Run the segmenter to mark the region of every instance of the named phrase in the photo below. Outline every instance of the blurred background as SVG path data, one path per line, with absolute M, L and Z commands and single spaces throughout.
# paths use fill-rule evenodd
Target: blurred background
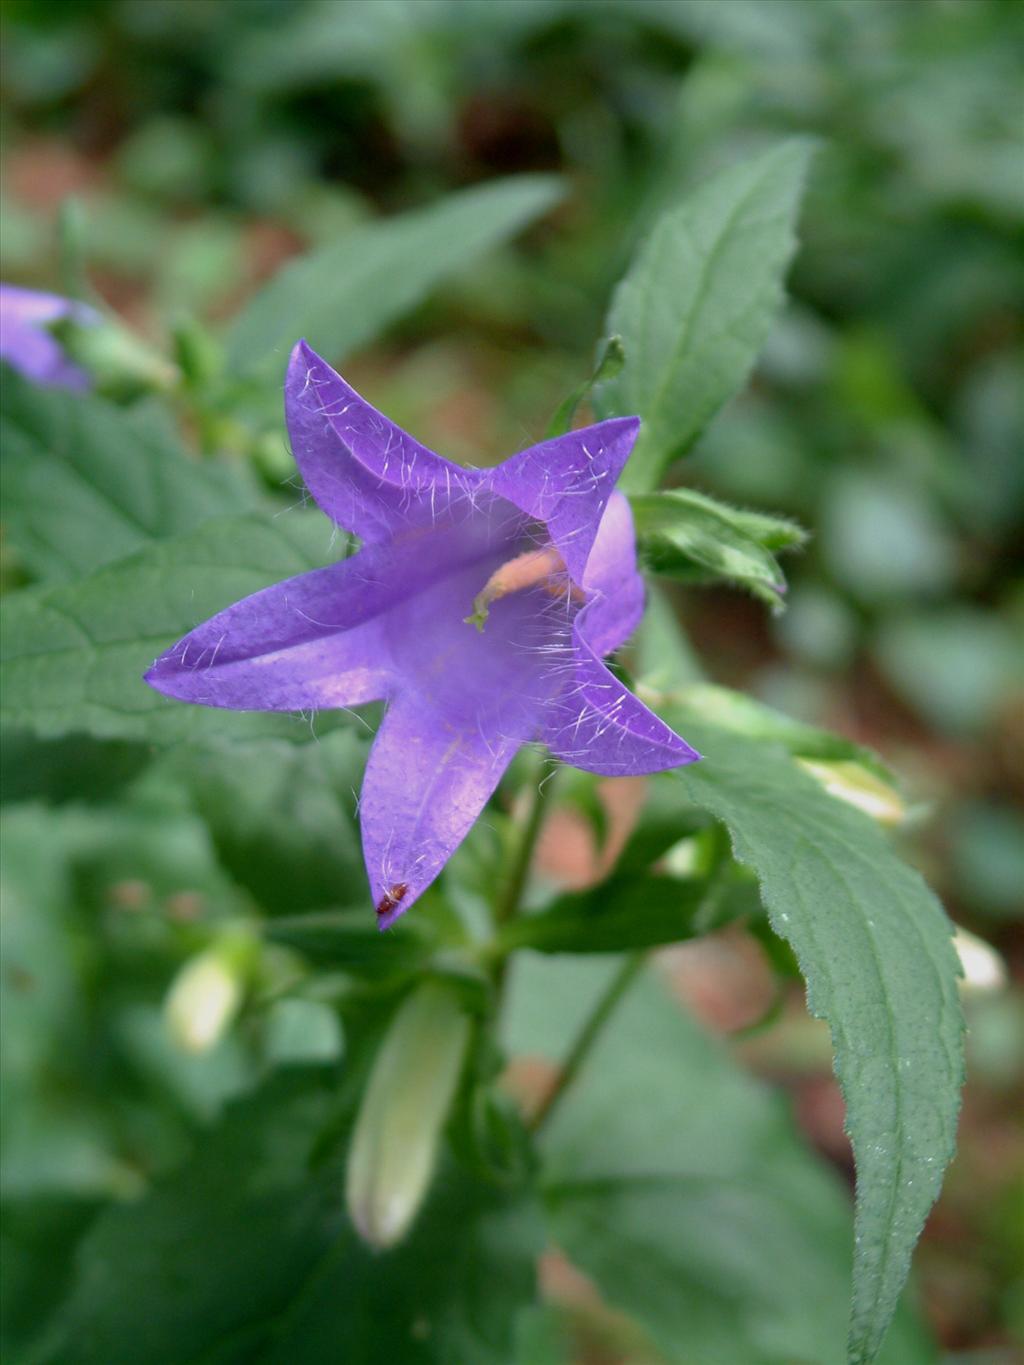
M 941 894 L 953 918 L 997 949 L 1008 982 L 969 998 L 970 1070 L 959 1154 L 916 1261 L 924 1307 L 946 1349 L 979 1365 L 1024 1339 L 1024 1136 L 1021 1125 L 1024 1042 L 1024 665 L 1024 151 L 1024 5 L 1008 0 L 141 0 L 5 0 L 1 275 L 10 282 L 60 288 L 56 211 L 69 195 L 80 203 L 89 276 L 105 301 L 159 348 L 182 318 L 218 325 L 291 255 L 455 188 L 522 171 L 558 171 L 570 186 L 562 206 L 513 246 L 491 252 L 346 366 L 347 377 L 428 444 L 457 459 L 486 463 L 539 437 L 554 407 L 588 370 L 611 289 L 655 215 L 713 170 L 792 131 L 820 137 L 788 304 L 748 391 L 718 418 L 677 479 L 733 500 L 795 516 L 814 534 L 808 551 L 789 563 L 790 609 L 777 619 L 742 594 L 709 589 L 673 597 L 708 676 L 878 748 L 905 779 L 909 852 Z M 849 1160 L 827 1044 L 795 996 L 776 1029 L 734 1044 L 748 1064 L 787 1087 L 807 1137 L 848 1175 Z M 672 963 L 681 996 L 711 1029 L 733 1034 L 758 1015 L 758 965 L 729 935 L 683 950 Z M 196 886 L 168 867 L 162 893 L 187 920 Z M 109 849 L 102 882 L 123 899 L 150 893 L 110 870 Z M 93 849 L 104 840 L 93 827 L 68 836 Z

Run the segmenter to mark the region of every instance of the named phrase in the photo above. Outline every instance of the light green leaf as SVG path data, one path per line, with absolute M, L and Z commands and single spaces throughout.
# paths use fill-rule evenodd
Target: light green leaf
M 421 301 L 441 280 L 459 270 L 477 254 L 510 237 L 557 202 L 564 191 L 560 182 L 552 176 L 530 175 L 507 179 L 459 192 L 428 207 L 353 229 L 345 237 L 282 268 L 234 322 L 228 341 L 228 364 L 236 373 L 272 368 L 282 372 L 292 345 L 303 336 L 312 347 L 334 361 L 378 336 L 389 323 Z
M 735 507 L 689 489 L 671 490 L 677 496 L 681 496 L 692 504 L 708 507 L 732 523 L 735 527 L 770 551 L 775 552 L 802 548 L 807 542 L 809 535 L 805 529 L 790 518 Z
M 722 729 L 763 741 L 779 744 L 796 757 L 827 762 L 856 762 L 887 781 L 893 781 L 891 772 L 871 749 L 824 729 L 801 722 L 745 694 L 730 688 L 709 683 L 695 683 L 675 690 L 673 695 L 687 711 Z
M 319 514 L 293 511 L 273 519 L 253 516 L 211 521 L 192 534 L 152 545 L 75 583 L 27 589 L 10 595 L 0 605 L 4 654 L 0 663 L 0 718 L 6 724 L 47 737 L 83 730 L 97 737 L 167 742 L 202 737 L 249 738 L 277 735 L 298 740 L 311 737 L 309 720 L 261 713 L 238 713 L 181 704 L 161 697 L 142 681 L 142 674 L 162 650 L 213 613 L 274 582 L 322 564 L 328 558 L 332 529 Z
M 153 409 L 126 411 L 93 396 L 71 394 L 34 387 L 12 371 L 5 371 L 0 392 L 0 437 L 4 461 L 4 521 L 13 548 L 33 575 L 50 581 L 72 579 L 132 553 L 150 541 L 192 530 L 208 517 L 246 511 L 255 496 L 240 474 L 228 467 L 191 460 L 184 453 L 170 425 Z
M 545 433 L 546 440 L 569 432 L 578 408 L 591 390 L 600 382 L 611 379 L 621 372 L 625 359 L 621 338 L 612 335 L 604 344 L 594 370 L 590 376 L 574 389 L 558 407 Z
M 652 571 L 693 583 L 723 580 L 743 586 L 777 610 L 783 609 L 786 581 L 772 551 L 801 545 L 806 535 L 793 521 L 735 509 L 690 489 L 673 489 L 665 492 L 633 495 L 631 501 L 641 554 Z
M 957 989 L 958 964 L 943 911 L 917 872 L 902 863 L 879 828 L 867 817 L 828 794 L 781 752 L 750 738 L 715 731 L 684 711 L 665 713 L 701 748 L 704 760 L 673 775 L 694 801 L 729 826 L 736 858 L 756 871 L 772 926 L 794 949 L 807 984 L 808 1008 L 829 1023 L 858 1173 L 855 1256 L 848 1360 L 855 1365 L 875 1359 L 904 1283 L 914 1247 L 954 1149 L 962 1070 L 962 1017 Z
M 336 1011 L 323 1003 L 315 1000 L 299 998 L 284 998 L 276 1001 L 270 1006 L 263 1024 L 263 1053 L 270 1065 L 287 1066 L 337 1064 L 343 1049 L 343 1035 Z
M 667 464 L 685 453 L 715 412 L 743 385 L 782 299 L 782 280 L 796 243 L 794 228 L 810 149 L 805 141 L 792 140 L 718 174 L 677 207 L 663 215 L 614 294 L 605 333 L 622 337 L 626 360 L 622 374 L 596 389 L 596 404 L 603 416 L 637 414 L 644 420 L 641 434 L 623 477 L 623 486 L 632 492 L 653 490 Z
M 850 1217 L 843 1189 L 827 1168 L 799 1142 L 784 1104 L 733 1064 L 723 1045 L 710 1040 L 678 1004 L 649 977 L 638 980 L 617 1009 L 541 1136 L 542 1174 L 553 1240 L 595 1283 L 607 1305 L 628 1313 L 653 1340 L 648 1354 L 676 1365 L 778 1365 L 784 1361 L 842 1365 L 849 1273 Z M 561 1060 L 618 964 L 603 960 L 535 958 L 524 953 L 514 966 L 506 1022 L 513 1052 Z M 892 1365 L 921 1365 L 935 1358 L 907 1314 L 902 1314 L 883 1358 Z

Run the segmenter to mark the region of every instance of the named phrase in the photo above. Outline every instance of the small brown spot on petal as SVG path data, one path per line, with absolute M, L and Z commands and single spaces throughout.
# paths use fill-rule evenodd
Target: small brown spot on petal
M 398 907 L 408 892 L 408 884 L 399 881 L 388 888 L 376 907 L 376 913 L 378 917 L 384 917 Z

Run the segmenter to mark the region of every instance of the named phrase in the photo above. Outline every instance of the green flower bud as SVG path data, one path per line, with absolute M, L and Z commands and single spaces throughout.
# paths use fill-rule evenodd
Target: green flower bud
M 217 378 L 223 367 L 222 349 L 216 339 L 199 321 L 192 317 L 183 317 L 176 322 L 171 331 L 176 361 L 187 386 L 191 388 L 203 388 Z
M 178 370 L 151 346 L 113 318 L 104 315 L 93 325 L 81 325 L 72 319 L 64 319 L 52 325 L 50 329 L 60 342 L 69 357 L 89 373 L 97 390 L 103 394 L 120 399 L 126 399 L 154 391 L 166 392 L 174 388 L 178 375 Z
M 470 1033 L 470 1022 L 452 988 L 435 979 L 419 987 L 402 1003 L 377 1054 L 361 1105 L 348 1158 L 346 1193 L 347 1209 L 360 1235 L 371 1245 L 382 1250 L 399 1242 L 411 1225 L 425 1197 L 435 1167 L 439 1140 L 458 1082 Z

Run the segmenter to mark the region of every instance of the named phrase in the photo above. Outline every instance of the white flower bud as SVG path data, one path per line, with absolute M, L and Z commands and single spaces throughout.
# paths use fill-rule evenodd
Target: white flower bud
M 400 1241 L 413 1221 L 427 1192 L 436 1162 L 439 1140 L 458 1082 L 470 1033 L 470 1022 L 453 990 L 439 981 L 427 981 L 405 1000 L 392 1022 L 378 1052 L 360 1108 L 349 1153 L 346 1184 L 346 1205 L 359 1234 L 371 1245 L 382 1250 Z
M 963 971 L 961 990 L 965 995 L 976 995 L 992 993 L 1002 989 L 1007 985 L 1008 974 L 1005 962 L 996 949 L 981 938 L 960 926 L 956 926 L 953 942 L 959 956 Z
M 822 761 L 797 758 L 798 765 L 821 783 L 829 794 L 861 810 L 882 825 L 895 826 L 901 825 L 906 817 L 906 808 L 898 792 L 891 785 L 856 761 Z
M 235 1017 L 241 1005 L 252 946 L 250 940 L 233 937 L 217 943 L 191 959 L 182 967 L 172 983 L 164 1004 L 164 1017 L 173 1041 L 184 1051 L 195 1054 L 207 1051 L 221 1039 Z

